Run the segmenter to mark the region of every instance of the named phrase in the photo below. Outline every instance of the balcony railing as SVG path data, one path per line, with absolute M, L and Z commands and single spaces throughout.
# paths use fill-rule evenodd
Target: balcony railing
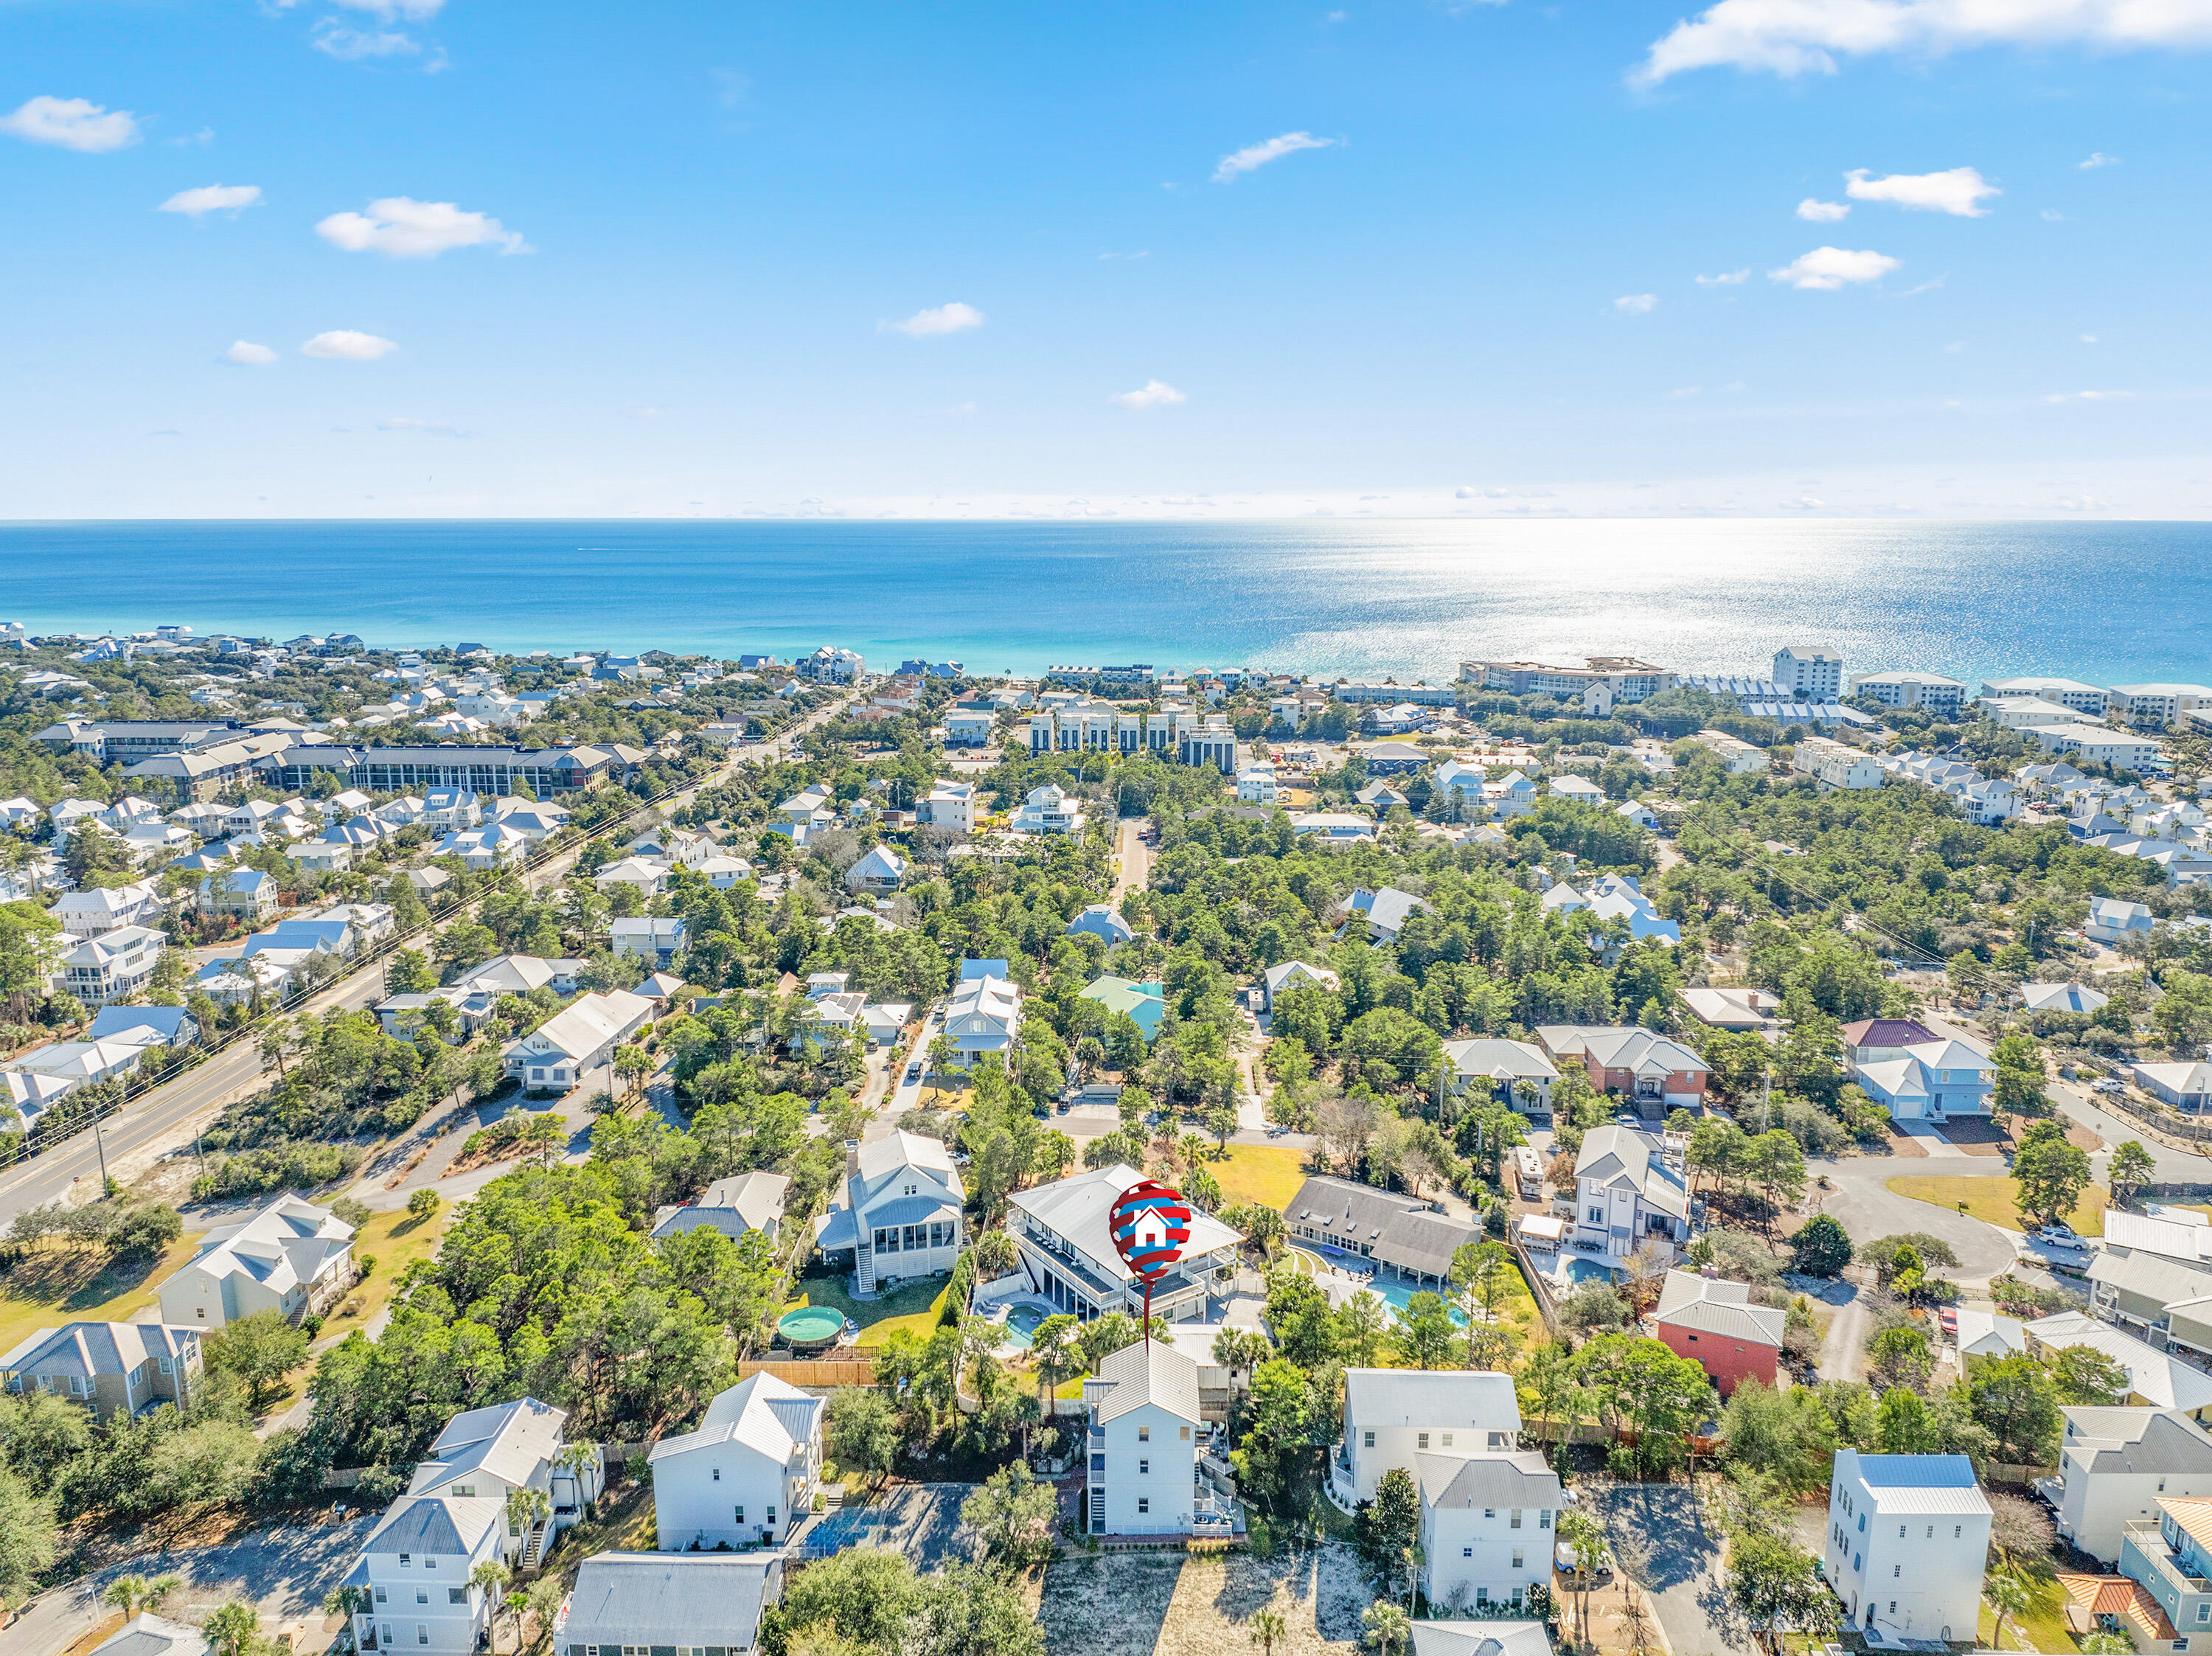
M 2134 1544 L 2136 1549 L 2166 1581 L 2185 1593 L 2212 1594 L 2212 1580 L 2190 1574 L 2181 1567 L 2157 1520 L 2136 1520 L 2123 1523 L 2124 1538 Z

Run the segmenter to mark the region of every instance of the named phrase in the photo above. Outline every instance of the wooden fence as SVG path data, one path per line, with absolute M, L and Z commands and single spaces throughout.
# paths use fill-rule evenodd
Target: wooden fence
M 783 1361 L 749 1360 L 738 1364 L 740 1380 L 764 1372 L 787 1383 L 802 1387 L 832 1387 L 846 1386 L 872 1386 L 875 1382 L 875 1368 L 872 1360 L 857 1358 Z

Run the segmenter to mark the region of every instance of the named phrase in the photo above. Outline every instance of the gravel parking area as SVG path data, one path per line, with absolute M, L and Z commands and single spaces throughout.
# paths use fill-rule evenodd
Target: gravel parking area
M 1621 1483 L 1583 1479 L 1576 1486 L 1583 1501 L 1604 1524 L 1620 1570 L 1650 1593 L 1669 1646 L 1680 1656 L 1714 1656 L 1717 1653 L 1752 1653 L 1756 1647 L 1725 1604 L 1720 1578 L 1721 1535 L 1709 1526 L 1694 1489 L 1685 1483 Z

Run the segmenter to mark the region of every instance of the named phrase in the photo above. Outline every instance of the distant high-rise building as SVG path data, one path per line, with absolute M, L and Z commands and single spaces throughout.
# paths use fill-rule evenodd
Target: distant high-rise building
M 1834 701 L 1840 698 L 1843 688 L 1843 658 L 1833 648 L 1823 646 L 1786 646 L 1774 655 L 1772 669 L 1772 680 L 1785 693 L 1807 701 Z

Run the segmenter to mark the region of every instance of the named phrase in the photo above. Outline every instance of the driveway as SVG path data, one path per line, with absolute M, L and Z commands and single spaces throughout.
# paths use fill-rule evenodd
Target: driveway
M 28 1603 L 13 1623 L 0 1630 L 0 1656 L 47 1656 L 67 1647 L 114 1612 L 100 1598 L 110 1583 L 126 1572 L 152 1577 L 172 1571 L 185 1577 L 185 1586 L 166 1602 L 165 1612 L 174 1619 L 197 1623 L 223 1603 L 238 1598 L 252 1598 L 261 1611 L 264 1631 L 274 1634 L 288 1623 L 307 1622 L 305 1636 L 294 1639 L 295 1650 L 321 1650 L 322 1601 L 348 1571 L 380 1512 L 340 1525 L 314 1524 L 279 1526 L 223 1546 L 146 1553 L 42 1594 Z
M 1721 1537 L 1708 1525 L 1694 1489 L 1687 1484 L 1620 1483 L 1583 1478 L 1575 1486 L 1583 1506 L 1602 1522 L 1620 1568 L 1650 1594 L 1668 1643 L 1677 1656 L 1717 1656 L 1718 1653 L 1754 1653 L 1755 1646 L 1725 1604 L 1720 1574 Z

